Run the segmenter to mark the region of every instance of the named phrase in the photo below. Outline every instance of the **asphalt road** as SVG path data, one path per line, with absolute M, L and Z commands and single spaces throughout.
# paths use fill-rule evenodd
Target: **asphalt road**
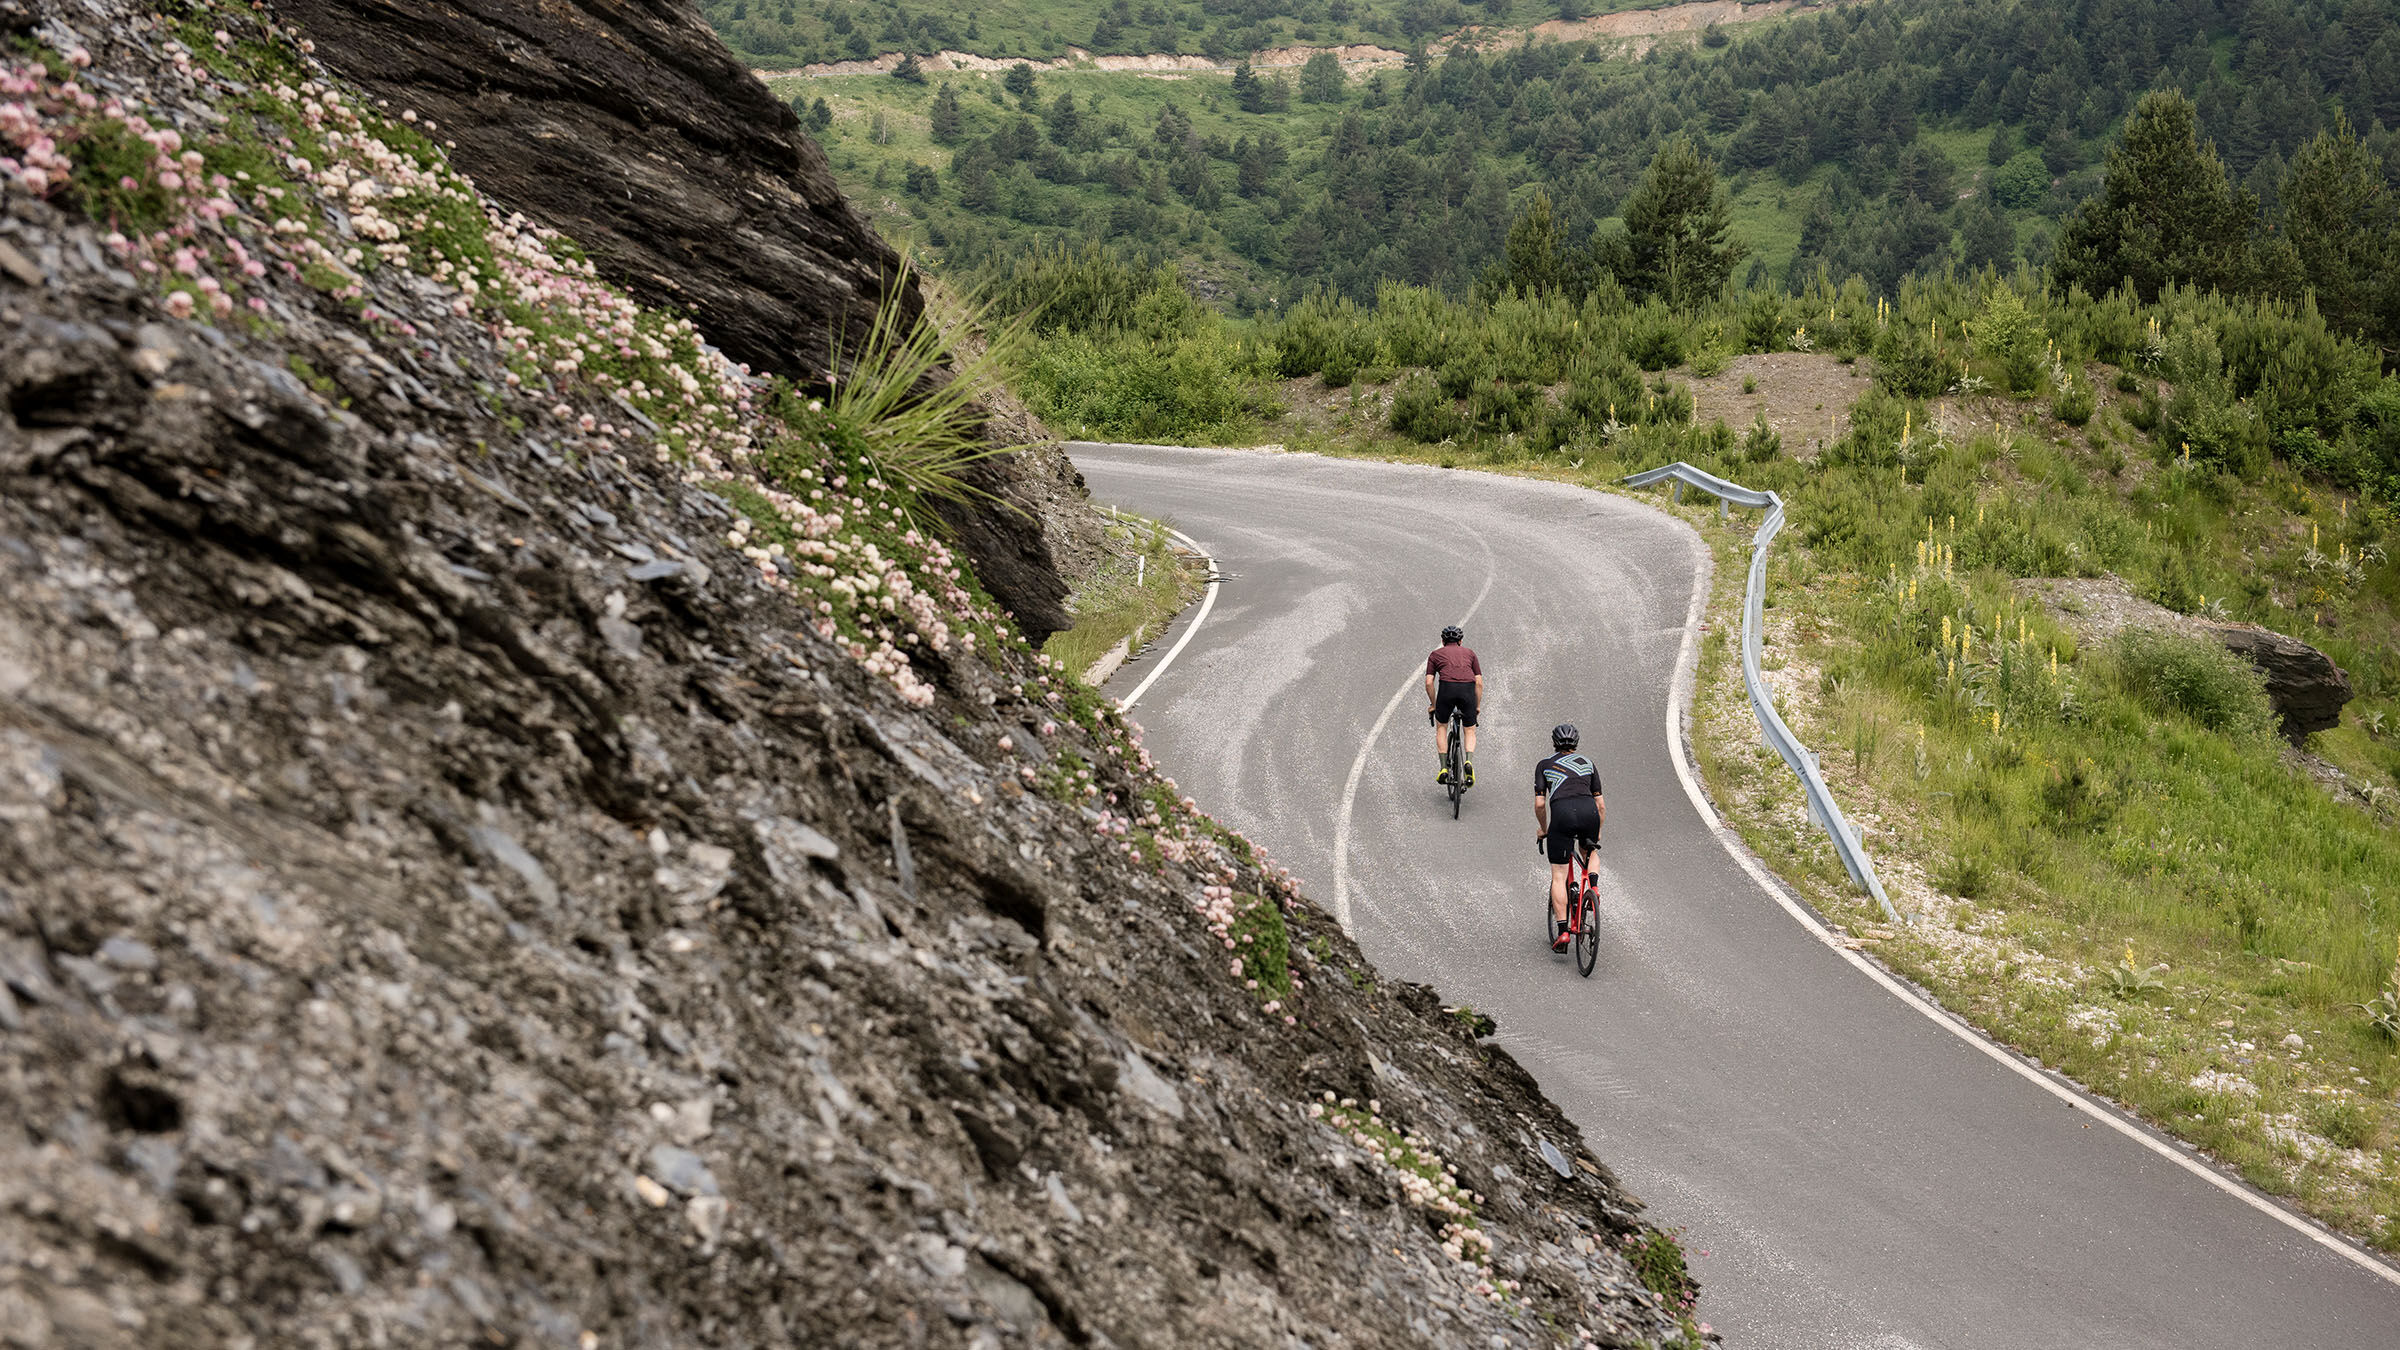
M 1738 1347 L 2027 1348 L 2400 1347 L 2400 1288 L 2039 1088 L 1878 985 L 1785 911 L 1728 852 L 1680 785 L 1665 723 L 1703 544 L 1680 522 L 1620 498 L 1499 476 L 1265 453 L 1071 445 L 1096 500 L 1165 519 L 1205 545 L 1230 576 L 1195 638 L 1134 709 L 1153 752 L 1186 791 L 1301 875 L 1320 904 L 1342 900 L 1353 934 L 1385 973 L 1428 982 L 1498 1018 L 1501 1037 L 1663 1224 L 1682 1226 L 1704 1289 L 1701 1314 Z M 1555 722 L 1579 723 L 1608 797 L 1600 967 L 1586 981 L 1543 940 L 1544 868 L 1532 850 L 1531 771 Z M 1370 735 L 1450 621 L 1463 621 L 1488 675 L 1475 788 L 1452 822 L 1416 686 Z M 1147 676 L 1164 640 L 1111 681 L 1118 696 Z M 1345 840 L 1342 807 L 1355 760 L 1362 763 Z

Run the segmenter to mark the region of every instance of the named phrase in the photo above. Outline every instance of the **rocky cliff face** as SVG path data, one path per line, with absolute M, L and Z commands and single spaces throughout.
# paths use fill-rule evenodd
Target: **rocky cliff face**
M 821 149 L 799 129 L 797 117 L 729 54 L 694 8 L 678 0 L 459 0 L 442 6 L 369 0 L 286 0 L 277 11 L 309 35 L 317 57 L 351 84 L 438 124 L 454 159 L 493 199 L 575 239 L 608 278 L 650 304 L 693 317 L 710 340 L 739 363 L 815 388 L 857 356 L 888 290 L 905 320 L 923 309 L 914 278 L 839 192 Z M 1054 452 L 986 462 L 968 471 L 974 486 L 1016 509 L 951 513 L 981 579 L 1037 640 L 1069 624 L 1051 546 L 1040 525 L 1044 501 L 1072 472 Z
M 1388 984 L 1254 851 L 1174 798 L 1122 722 L 1040 666 L 950 553 L 812 408 L 760 404 L 757 386 L 451 173 L 406 107 L 365 108 L 300 50 L 359 42 L 345 10 L 1 4 L 0 381 L 0 1342 L 18 1346 L 545 1345 L 1636 1345 L 1678 1338 L 1680 1311 L 1636 1278 L 1627 1244 L 1663 1251 L 1602 1163 L 1516 1066 L 1422 988 Z M 662 5 L 591 41 L 618 48 L 694 25 Z M 626 123 L 676 118 L 624 85 Z

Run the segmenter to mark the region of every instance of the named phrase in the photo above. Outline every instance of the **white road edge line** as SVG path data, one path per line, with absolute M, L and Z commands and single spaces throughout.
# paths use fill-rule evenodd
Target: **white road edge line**
M 1850 948 L 1780 887 L 1715 811 L 1700 788 L 1687 756 L 1682 717 L 1695 692 L 1697 636 L 1711 573 L 1711 556 L 1701 543 L 1694 590 L 1667 707 L 1666 733 L 1677 775 L 1692 804 L 1730 856 L 1770 898 L 1827 947 L 1900 1000 L 1969 1045 L 2071 1107 L 2082 1109 L 2118 1133 L 2306 1238 L 2394 1285 L 2400 1285 L 2400 1271 L 2149 1133 L 2107 1103 L 2061 1084 L 1912 990 Z
M 1175 644 L 1161 660 L 1119 705 L 1120 712 L 1129 711 L 1182 652 L 1205 621 L 1214 605 L 1220 583 L 1215 559 L 1207 550 L 1182 532 L 1162 525 L 1168 535 L 1198 554 L 1207 564 L 1208 574 L 1202 606 Z
M 1348 896 L 1347 866 L 1355 794 L 1372 748 L 1399 707 L 1413 689 L 1420 688 L 1423 676 L 1412 669 L 1383 709 L 1363 740 L 1347 775 L 1337 819 L 1334 847 L 1334 916 L 1344 933 L 1351 932 L 1351 909 Z
M 1340 928 L 1347 934 L 1352 930 L 1347 868 L 1355 795 L 1370 753 L 1399 706 L 1424 678 L 1423 672 L 1412 669 L 1364 737 L 1346 777 L 1334 839 L 1334 914 Z M 1480 608 L 1492 588 L 1496 573 L 1487 556 L 1486 580 L 1474 601 L 1456 622 L 1463 627 Z

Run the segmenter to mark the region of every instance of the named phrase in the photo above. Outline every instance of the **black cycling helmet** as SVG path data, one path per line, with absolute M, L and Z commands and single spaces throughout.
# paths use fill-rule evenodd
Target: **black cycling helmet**
M 1462 627 L 1453 623 L 1443 628 L 1440 635 L 1442 642 L 1446 644 L 1461 642 L 1464 636 Z
M 1572 724 L 1561 723 L 1552 729 L 1551 736 L 1554 751 L 1563 752 L 1574 749 L 1579 745 L 1580 735 L 1578 728 Z

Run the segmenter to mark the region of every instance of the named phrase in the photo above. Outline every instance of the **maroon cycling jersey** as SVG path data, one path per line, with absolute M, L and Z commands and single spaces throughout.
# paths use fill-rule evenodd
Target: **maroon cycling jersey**
M 1443 683 L 1470 683 L 1481 674 L 1479 661 L 1474 651 L 1462 644 L 1446 644 L 1430 653 L 1425 672 Z

